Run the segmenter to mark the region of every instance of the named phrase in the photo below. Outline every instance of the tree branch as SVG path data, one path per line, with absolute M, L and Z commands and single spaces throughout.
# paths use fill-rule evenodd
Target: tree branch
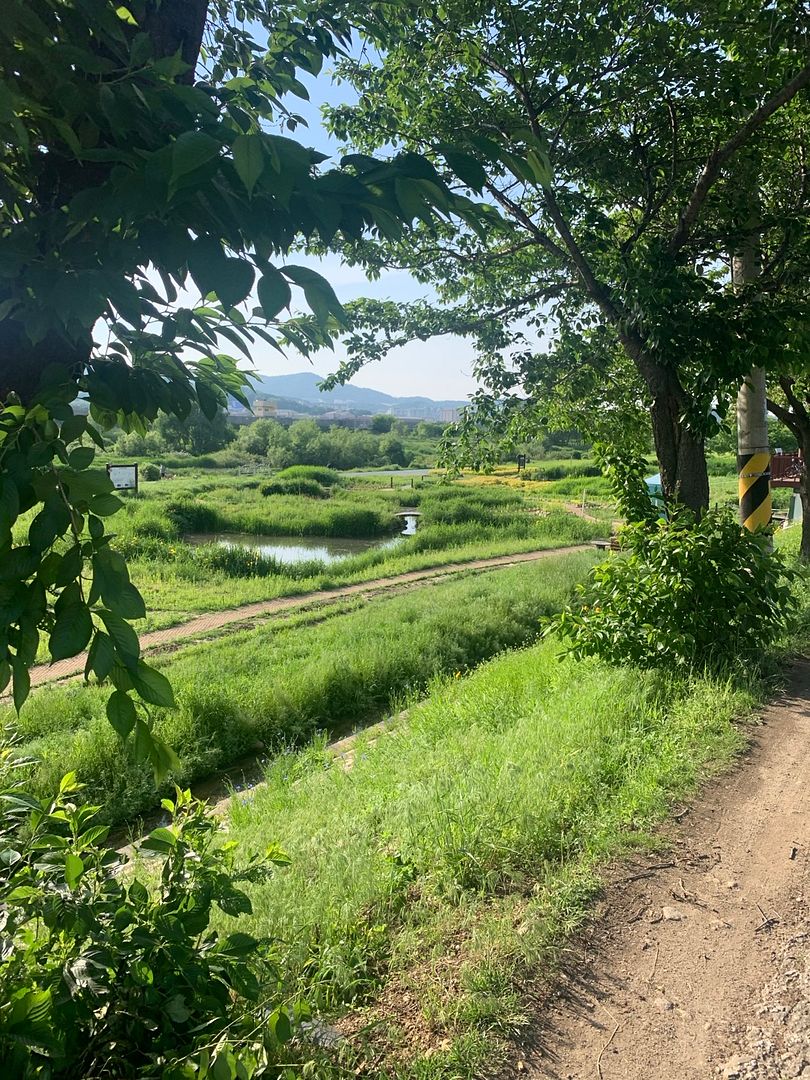
M 676 255 L 687 242 L 705 201 L 723 166 L 775 112 L 794 97 L 804 88 L 810 85 L 810 64 L 807 64 L 794 78 L 784 85 L 753 112 L 733 136 L 712 152 L 705 164 L 686 206 L 680 214 L 677 226 L 669 244 L 670 255 Z

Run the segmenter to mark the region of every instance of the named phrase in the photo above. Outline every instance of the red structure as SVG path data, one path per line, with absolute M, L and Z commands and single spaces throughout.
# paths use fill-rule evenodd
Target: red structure
M 800 452 L 792 452 L 790 453 L 776 453 L 771 458 L 771 474 L 770 481 L 772 487 L 785 487 L 794 488 L 798 487 L 804 466 Z

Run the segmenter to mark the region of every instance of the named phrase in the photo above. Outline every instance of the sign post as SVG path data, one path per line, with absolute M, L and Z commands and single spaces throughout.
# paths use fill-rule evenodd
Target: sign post
M 108 475 L 116 491 L 122 491 L 131 490 L 138 491 L 138 463 L 130 465 L 112 464 L 107 464 L 107 469 Z
M 525 454 L 518 454 L 517 459 L 518 474 L 521 470 L 525 470 L 526 464 L 527 459 Z

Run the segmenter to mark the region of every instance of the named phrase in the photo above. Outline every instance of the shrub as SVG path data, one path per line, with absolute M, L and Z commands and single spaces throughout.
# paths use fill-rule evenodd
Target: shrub
M 591 569 L 587 584 L 578 586 L 578 601 L 552 620 L 549 627 L 558 629 L 569 642 L 568 651 L 577 656 L 597 656 L 612 662 L 676 670 L 692 667 L 724 670 L 737 660 L 754 657 L 781 633 L 791 601 L 789 579 L 793 576 L 777 553 L 770 552 L 765 535 L 744 531 L 727 511 L 707 513 L 699 522 L 684 514 L 667 523 L 629 525 L 620 534 L 625 557 L 612 558 Z
M 5 1077 L 74 1080 L 85 1077 L 182 1078 L 211 1067 L 208 1075 L 254 1077 L 290 1032 L 290 1016 L 275 1000 L 279 978 L 274 946 L 238 931 L 222 936 L 208 927 L 215 905 L 231 917 L 251 912 L 251 902 L 238 883 L 265 881 L 275 864 L 289 861 L 276 848 L 236 869 L 233 846 L 218 844 L 219 825 L 202 804 L 177 788 L 175 800 L 164 800 L 170 823 L 151 832 L 138 848 L 163 863 L 158 874 L 104 846 L 108 829 L 93 823 L 97 807 L 75 805 L 79 787 L 70 773 L 52 800 L 40 803 L 14 776 L 20 764 L 0 745 L 0 798 L 4 805 L 0 835 L 0 904 L 4 917 L 3 949 L 0 955 L 0 1070 Z
M 538 481 L 547 481 L 560 480 L 568 478 L 589 478 L 601 476 L 601 470 L 598 465 L 590 464 L 563 464 L 535 469 L 531 478 Z
M 329 489 L 316 480 L 302 477 L 283 480 L 275 480 L 264 485 L 260 488 L 262 496 L 285 495 L 297 495 L 315 498 L 328 498 L 330 494 Z
M 341 481 L 340 473 L 336 470 L 325 467 L 310 465 L 294 465 L 280 471 L 275 478 L 279 481 L 311 480 L 330 488 Z
M 217 510 L 201 502 L 183 501 L 169 502 L 165 507 L 164 515 L 175 529 L 181 533 L 204 532 L 217 531 L 222 525 L 222 519 Z
M 154 463 L 146 463 L 139 467 L 139 478 L 144 481 L 158 481 L 161 477 L 161 471 L 160 466 Z

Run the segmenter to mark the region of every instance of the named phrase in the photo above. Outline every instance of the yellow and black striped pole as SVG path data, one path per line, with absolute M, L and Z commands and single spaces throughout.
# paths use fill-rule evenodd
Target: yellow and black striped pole
M 768 438 L 765 375 L 763 369 L 754 369 L 740 388 L 737 405 L 738 439 L 738 450 L 737 461 L 740 523 L 748 530 L 755 531 L 770 524 L 772 513 L 770 482 L 770 452 Z
M 772 516 L 772 504 L 770 488 L 770 455 L 768 451 L 759 451 L 751 454 L 739 454 L 737 459 L 739 486 L 740 523 L 751 532 L 769 524 Z

